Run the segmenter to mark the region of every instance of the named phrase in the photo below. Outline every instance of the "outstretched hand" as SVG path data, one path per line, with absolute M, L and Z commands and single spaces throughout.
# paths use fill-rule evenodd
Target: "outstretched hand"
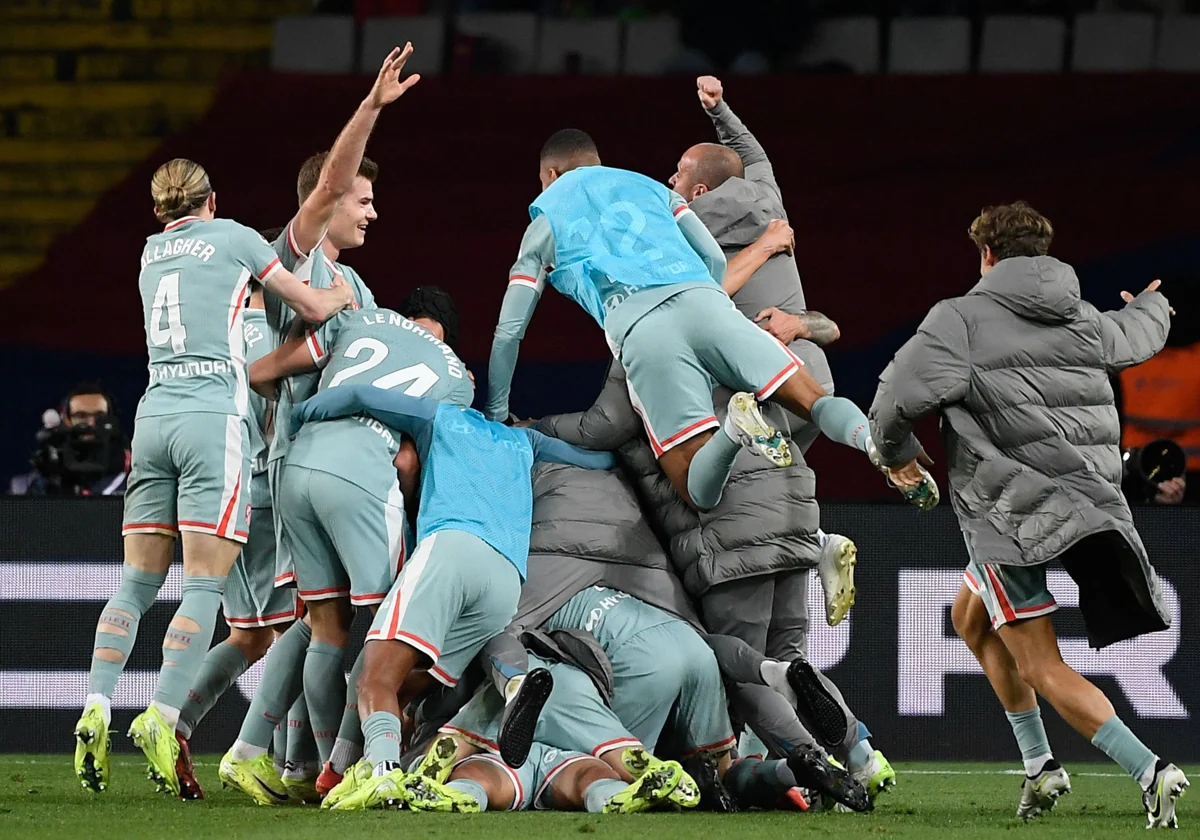
M 393 102 L 421 80 L 420 74 L 413 74 L 401 82 L 399 77 L 408 59 L 413 52 L 413 45 L 408 41 L 402 51 L 399 47 L 394 48 L 385 59 L 367 99 L 368 103 L 375 108 L 380 108 Z
M 1145 292 L 1157 291 L 1161 284 L 1161 280 L 1156 279 L 1150 283 L 1144 291 Z M 1122 300 L 1126 303 L 1130 303 L 1135 300 L 1135 296 L 1127 291 L 1120 292 Z M 1169 314 L 1173 316 L 1176 314 L 1174 308 L 1169 306 Z
M 721 104 L 723 96 L 723 89 L 721 81 L 714 76 L 706 75 L 697 78 L 697 93 L 703 107 L 710 112 Z

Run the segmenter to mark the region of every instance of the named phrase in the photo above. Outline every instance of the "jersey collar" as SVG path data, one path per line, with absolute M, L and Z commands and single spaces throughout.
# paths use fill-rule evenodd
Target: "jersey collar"
M 170 231 L 192 221 L 201 220 L 199 216 L 193 215 L 189 215 L 175 220 L 167 224 L 164 228 L 164 232 Z

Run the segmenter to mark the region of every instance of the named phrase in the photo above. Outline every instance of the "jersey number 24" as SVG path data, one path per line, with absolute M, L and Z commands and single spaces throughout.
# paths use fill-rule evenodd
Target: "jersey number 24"
M 416 397 L 424 396 L 440 379 L 437 373 L 424 363 L 418 363 L 379 377 L 372 381 L 371 385 L 378 388 L 390 390 L 407 383 L 412 383 L 403 391 L 406 395 Z M 336 373 L 329 383 L 328 387 L 335 387 L 350 377 L 378 366 L 385 360 L 389 353 L 387 345 L 377 339 L 364 337 L 354 340 L 346 349 L 342 356 L 355 360 L 365 352 L 370 352 L 369 357 Z

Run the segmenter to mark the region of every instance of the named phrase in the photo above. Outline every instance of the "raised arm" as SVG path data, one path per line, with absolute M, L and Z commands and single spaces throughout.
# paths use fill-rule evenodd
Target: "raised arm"
M 288 231 L 289 241 L 299 254 L 308 254 L 323 239 L 339 202 L 352 188 L 360 166 L 370 134 L 383 107 L 395 101 L 420 80 L 420 75 L 413 75 L 401 82 L 399 76 L 414 47 L 408 42 L 403 49 L 394 48 L 385 59 L 371 90 L 337 137 L 323 165 L 316 187 L 302 204 Z
M 710 76 L 697 78 L 698 98 L 714 123 L 720 143 L 730 148 L 742 159 L 746 180 L 766 182 L 778 191 L 772 166 L 763 147 L 723 100 L 723 88 L 720 80 Z
M 614 360 L 610 365 L 602 390 L 593 406 L 586 411 L 545 417 L 537 423 L 537 429 L 545 434 L 584 448 L 595 450 L 615 450 L 637 435 L 641 425 L 630 400 L 624 369 L 620 363 Z
M 914 424 L 927 414 L 959 400 L 966 394 L 970 375 L 968 336 L 965 322 L 959 312 L 946 300 L 933 308 L 918 329 L 917 334 L 902 347 L 880 377 L 880 384 L 869 414 L 871 434 L 884 465 L 890 467 L 904 466 L 915 459 L 921 447 L 912 432 Z
M 727 294 L 731 297 L 737 293 L 753 275 L 760 268 L 774 255 L 781 252 L 792 253 L 794 248 L 794 233 L 787 221 L 780 219 L 775 219 L 770 222 L 762 235 L 754 242 L 744 248 L 728 261 L 722 285 Z
M 520 344 L 544 288 L 547 267 L 552 265 L 554 257 L 554 242 L 552 230 L 546 216 L 540 215 L 530 223 L 523 237 L 517 259 L 510 270 L 508 285 L 501 307 L 500 317 L 495 331 L 488 370 L 488 392 L 483 413 L 488 419 L 501 422 L 508 418 L 509 400 Z
M 1098 313 L 1102 334 L 1106 364 L 1110 373 L 1115 374 L 1127 368 L 1147 361 L 1164 347 L 1170 328 L 1170 317 L 1173 313 L 1165 296 L 1156 290 L 1161 282 L 1156 280 L 1144 291 L 1135 298 L 1127 292 L 1121 293 L 1126 305 L 1122 310 Z
M 615 458 L 611 453 L 586 450 L 549 436 L 543 434 L 532 428 L 526 428 L 534 453 L 535 461 L 563 464 L 588 469 L 605 470 L 612 469 L 615 465 Z
M 673 194 L 672 203 L 672 212 L 684 237 L 692 248 L 701 258 L 713 279 L 718 283 L 722 283 L 726 272 L 726 260 L 723 250 L 701 220 L 687 205 L 683 198 Z

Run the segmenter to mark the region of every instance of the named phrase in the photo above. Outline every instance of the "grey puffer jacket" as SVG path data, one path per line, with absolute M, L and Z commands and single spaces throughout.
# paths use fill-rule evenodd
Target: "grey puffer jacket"
M 727 104 L 723 102 L 709 113 L 721 143 L 738 154 L 744 166 L 744 176 L 730 178 L 719 187 L 695 198 L 688 205 L 718 242 L 729 259 L 759 238 L 773 219 L 788 219 L 780 188 L 765 150 Z M 780 253 L 770 258 L 732 298 L 739 311 L 752 321 L 765 309 L 772 307 L 793 315 L 802 315 L 807 309 L 796 258 L 792 254 Z M 835 394 L 832 374 L 823 349 L 808 339 L 796 339 L 788 348 L 804 362 L 806 369 L 828 394 Z M 816 426 L 788 412 L 792 443 L 803 454 L 820 434 Z M 731 393 L 727 391 L 717 394 L 716 403 L 725 406 Z
M 815 533 L 819 526 L 819 511 L 815 498 L 815 474 L 799 457 L 791 468 L 777 469 L 748 452 L 739 453 L 721 502 L 714 509 L 698 513 L 683 502 L 659 468 L 630 402 L 624 368 L 615 361 L 610 368 L 602 391 L 593 407 L 584 412 L 543 418 L 537 428 L 544 433 L 585 448 L 614 451 L 636 483 L 639 496 L 690 596 L 698 597 L 714 585 L 747 577 L 815 566 L 821 550 Z M 772 406 L 763 413 L 783 430 L 789 428 L 782 410 Z M 724 419 L 725 403 L 717 402 L 718 417 Z
M 1109 376 L 1154 356 L 1163 346 L 1169 329 L 1168 303 L 1162 293 L 1146 292 L 1119 311 L 1103 313 L 1081 299 L 1079 283 L 1073 268 L 1051 257 L 1004 259 L 966 295 L 938 303 L 884 372 L 870 414 L 872 435 L 886 464 L 899 466 L 915 457 L 917 446 L 910 429 L 923 414 L 940 411 L 948 461 L 951 499 L 972 557 L 982 563 L 1028 566 L 1061 559 L 1080 586 L 1082 607 L 1090 638 L 1096 647 L 1169 626 L 1170 616 L 1121 490 L 1120 428 Z M 1068 551 L 1081 539 L 1105 532 L 1118 533 L 1113 551 L 1082 557 Z
M 699 621 L 686 593 L 671 567 L 662 546 L 648 524 L 632 487 L 621 470 L 601 471 L 556 464 L 540 464 L 534 471 L 534 502 L 527 578 L 512 627 L 516 631 L 539 627 L 575 594 L 589 586 L 602 584 L 627 593 L 679 617 L 699 628 Z

